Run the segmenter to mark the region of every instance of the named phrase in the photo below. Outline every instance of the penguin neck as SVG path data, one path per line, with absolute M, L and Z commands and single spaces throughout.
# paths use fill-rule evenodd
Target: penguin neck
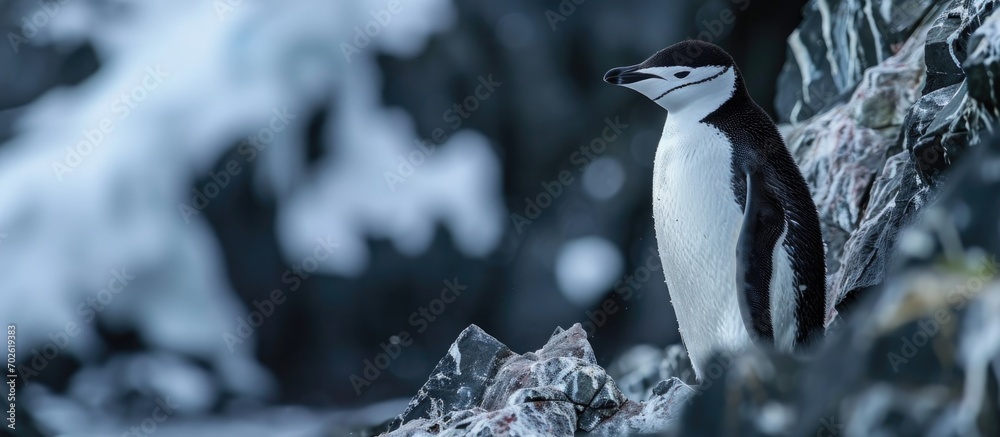
M 714 89 L 704 90 L 693 87 L 689 90 L 678 90 L 685 94 L 679 99 L 673 99 L 669 102 L 660 103 L 668 112 L 668 120 L 681 123 L 699 123 L 712 114 L 726 107 L 743 104 L 749 100 L 749 95 L 738 70 L 734 67 L 730 67 L 726 72 L 712 82 Z

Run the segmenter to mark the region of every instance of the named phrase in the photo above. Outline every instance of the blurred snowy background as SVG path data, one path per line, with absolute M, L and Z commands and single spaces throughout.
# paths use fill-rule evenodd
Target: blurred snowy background
M 664 345 L 680 341 L 656 259 L 650 207 L 652 160 L 664 113 L 649 102 L 600 81 L 610 67 L 636 63 L 666 45 L 695 36 L 722 45 L 735 55 L 758 102 L 770 111 L 786 38 L 800 20 L 803 1 L 712 0 L 676 2 L 629 1 L 275 0 L 2 0 L 0 9 L 4 43 L 0 50 L 0 322 L 17 324 L 19 373 L 19 432 L 30 434 L 120 435 L 132 428 L 170 434 L 323 435 L 375 424 L 399 413 L 461 329 L 475 323 L 517 351 L 542 343 L 556 327 L 583 322 L 604 365 L 638 342 Z

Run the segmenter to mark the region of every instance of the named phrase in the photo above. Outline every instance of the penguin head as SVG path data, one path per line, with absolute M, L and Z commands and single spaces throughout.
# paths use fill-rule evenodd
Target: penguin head
M 715 44 L 694 40 L 689 40 L 667 47 L 637 65 L 615 68 L 607 72 L 603 79 L 608 83 L 628 87 L 644 95 L 672 113 L 694 112 L 701 116 L 707 115 L 729 100 L 737 90 L 743 88 L 735 63 L 729 54 Z

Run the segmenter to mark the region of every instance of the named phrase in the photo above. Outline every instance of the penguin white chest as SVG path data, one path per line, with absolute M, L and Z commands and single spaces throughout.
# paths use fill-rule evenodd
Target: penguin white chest
M 713 350 L 738 350 L 751 342 L 742 321 L 736 289 L 736 251 L 743 215 L 733 193 L 732 146 L 724 134 L 710 125 L 681 119 L 671 114 L 668 118 L 656 153 L 654 165 L 653 208 L 654 222 L 659 252 L 670 296 L 681 334 L 697 375 L 702 379 Z

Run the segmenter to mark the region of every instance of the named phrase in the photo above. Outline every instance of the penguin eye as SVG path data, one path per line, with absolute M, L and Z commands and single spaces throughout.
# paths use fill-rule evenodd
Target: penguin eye
M 674 74 L 675 77 L 679 79 L 682 79 L 686 77 L 690 74 L 690 71 L 682 71 Z

